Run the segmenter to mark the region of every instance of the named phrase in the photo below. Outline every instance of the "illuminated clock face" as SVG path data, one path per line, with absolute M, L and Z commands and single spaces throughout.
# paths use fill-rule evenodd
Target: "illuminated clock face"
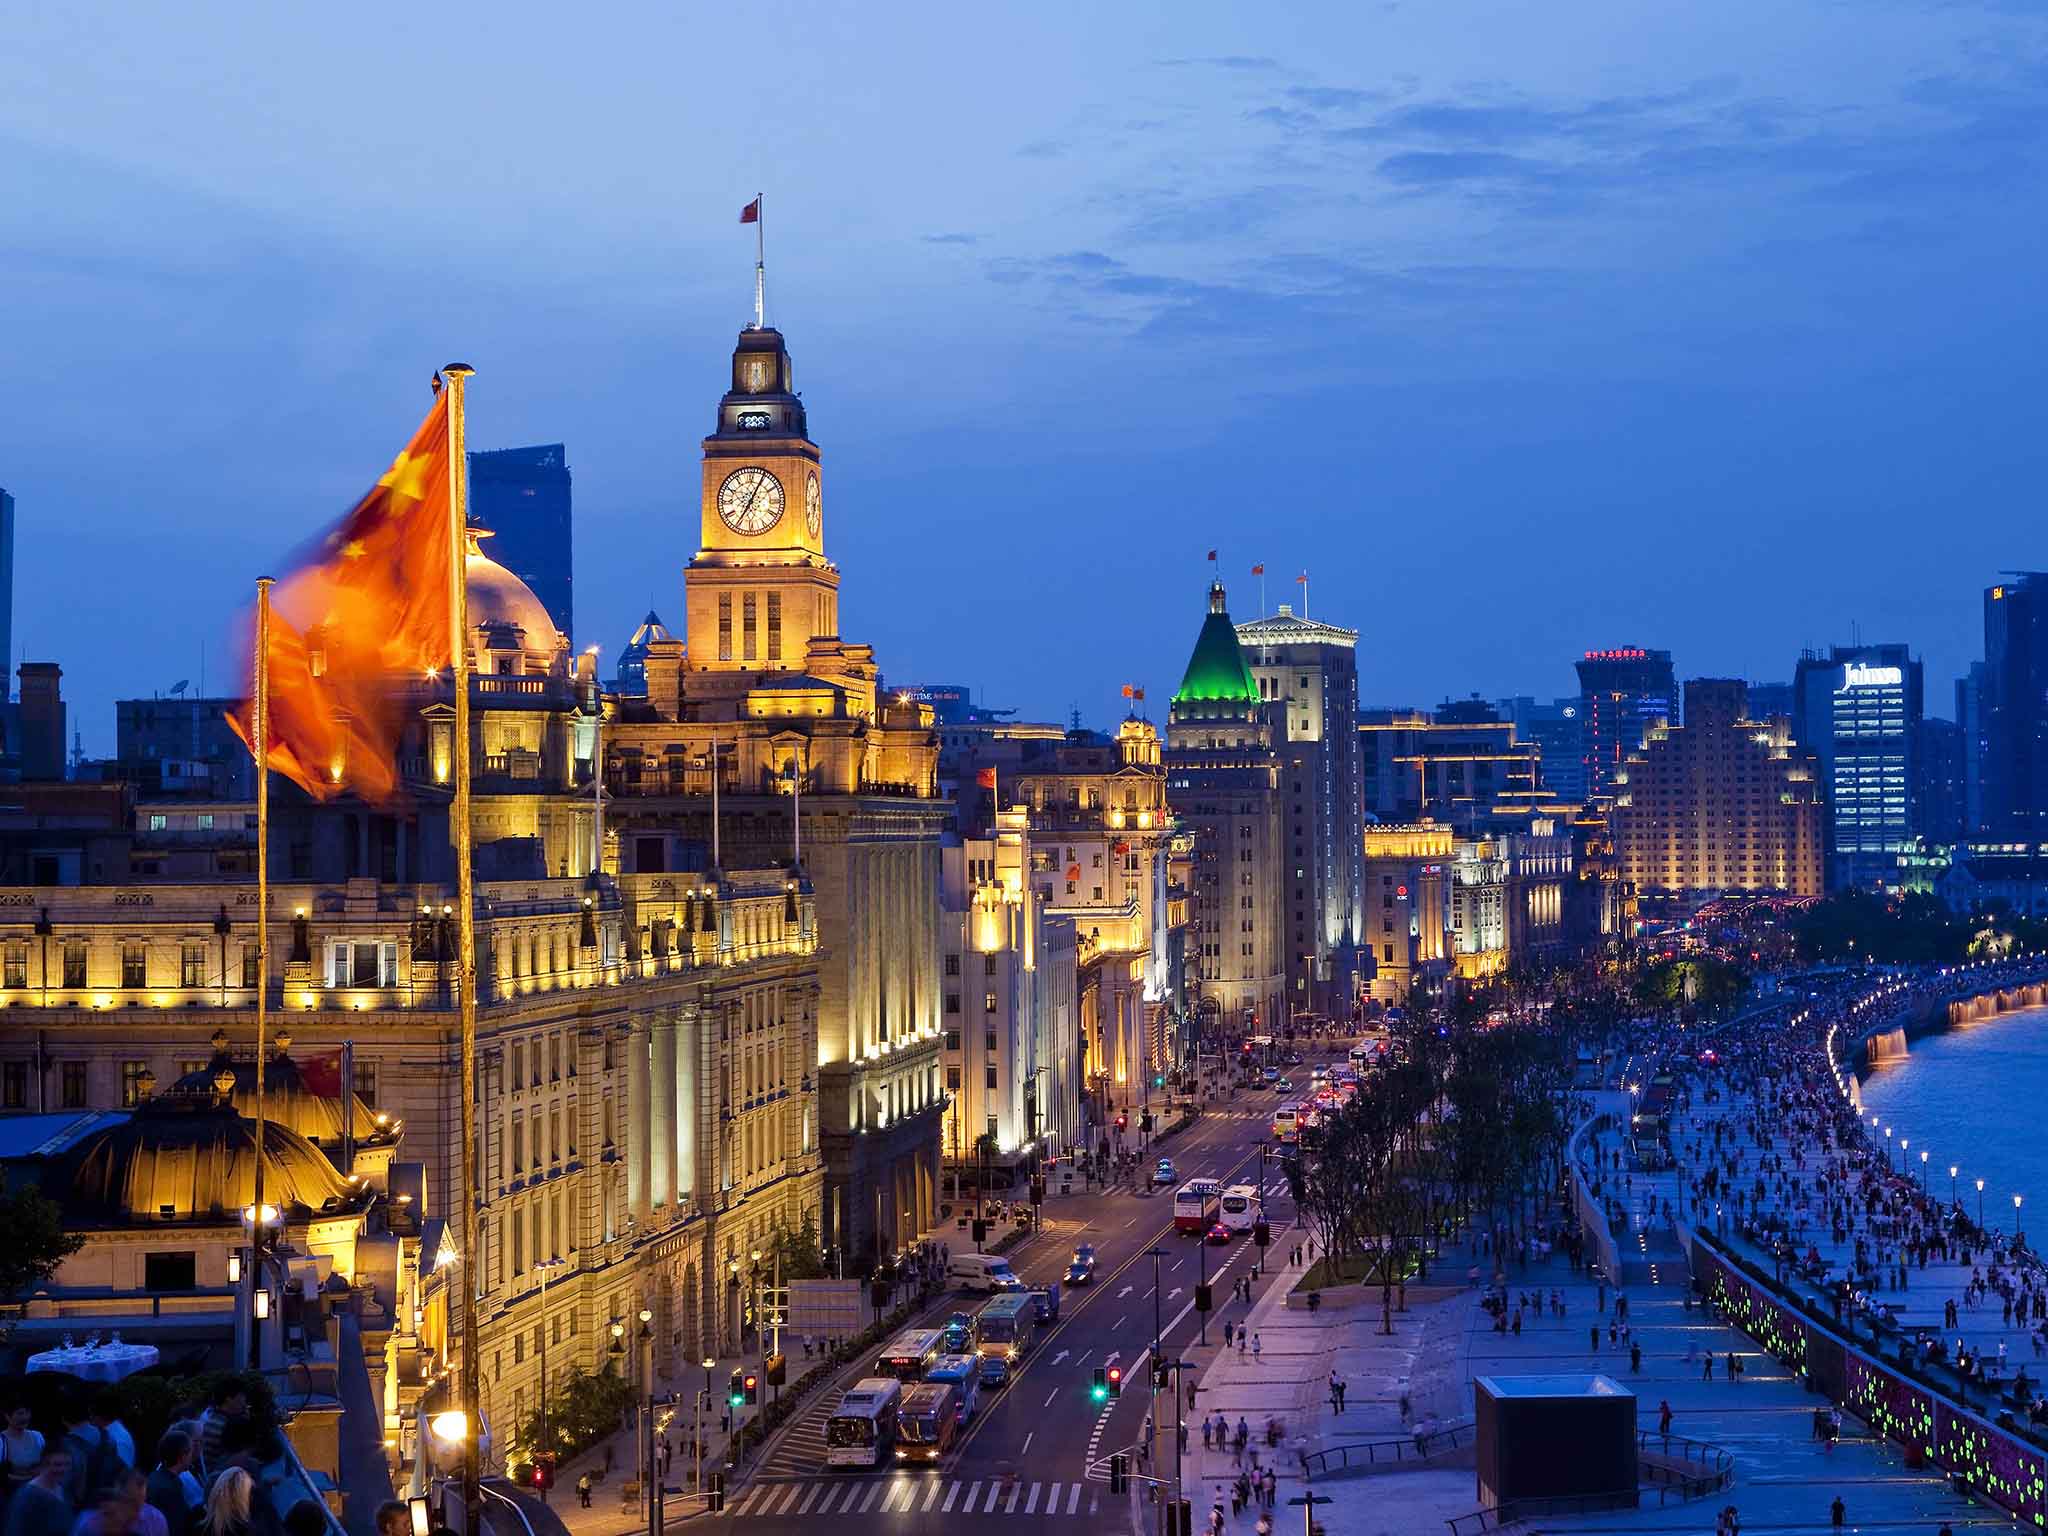
M 816 472 L 807 475 L 805 494 L 805 504 L 806 524 L 810 537 L 815 539 L 819 536 L 822 516 L 820 483 Z
M 734 532 L 751 536 L 765 533 L 778 523 L 784 511 L 784 491 L 779 481 L 768 471 L 759 467 L 747 467 L 735 471 L 725 479 L 718 492 L 717 505 L 721 520 Z

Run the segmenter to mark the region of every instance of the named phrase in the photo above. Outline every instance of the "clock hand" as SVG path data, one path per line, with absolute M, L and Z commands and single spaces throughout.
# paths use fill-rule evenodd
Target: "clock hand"
M 754 506 L 767 482 L 767 475 L 763 472 L 757 480 L 754 490 L 742 515 L 742 523 L 750 521 Z

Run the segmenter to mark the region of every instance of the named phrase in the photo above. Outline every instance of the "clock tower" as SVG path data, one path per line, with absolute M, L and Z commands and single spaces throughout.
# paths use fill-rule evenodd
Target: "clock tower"
M 730 387 L 719 403 L 716 428 L 702 443 L 700 548 L 686 570 L 687 664 L 692 672 L 802 671 L 813 639 L 838 635 L 838 570 L 824 557 L 819 449 L 808 439 L 805 409 L 794 389 L 791 360 L 778 330 L 757 325 L 741 332 L 733 355 Z

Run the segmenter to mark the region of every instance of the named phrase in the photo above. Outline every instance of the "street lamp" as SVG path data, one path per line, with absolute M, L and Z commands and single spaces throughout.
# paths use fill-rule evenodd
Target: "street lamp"
M 1922 1164 L 1922 1178 L 1923 1198 L 1927 1195 L 1927 1167 L 1929 1156 L 1929 1151 L 1923 1148 L 1920 1157 Z
M 556 1255 L 536 1262 L 535 1268 L 539 1276 L 540 1296 L 539 1371 L 540 1375 L 539 1406 L 540 1454 L 553 1456 L 554 1450 L 549 1433 L 548 1404 L 549 1382 L 547 1363 L 548 1319 L 546 1297 L 550 1273 L 567 1267 L 565 1260 Z M 541 1482 L 542 1503 L 548 1503 L 551 1476 Z
M 2016 1193 L 2012 1196 L 2015 1210 L 2016 1236 L 2023 1238 L 2024 1230 L 2020 1215 L 2020 1210 L 2022 1203 L 2022 1195 Z
M 703 1415 L 707 1410 L 712 1388 L 712 1371 L 716 1361 L 707 1355 L 700 1361 L 704 1374 L 704 1386 L 697 1398 L 694 1435 L 696 1463 L 695 1488 L 701 1493 L 703 1486 Z
M 1951 1179 L 1951 1206 L 1955 1204 L 1957 1199 L 1956 1182 L 1959 1170 L 1958 1165 L 1950 1165 L 1949 1172 Z
M 1981 1233 L 1984 1227 L 1983 1194 L 1986 1181 L 1981 1177 L 1975 1180 L 1975 1185 L 1978 1196 L 1978 1226 Z
M 269 1317 L 270 1299 L 264 1277 L 264 1255 L 269 1236 L 266 1229 L 275 1229 L 283 1215 L 278 1207 L 266 1202 L 259 1206 L 253 1203 L 242 1208 L 241 1219 L 248 1236 L 248 1257 L 243 1267 L 248 1285 L 249 1323 L 248 1362 L 250 1370 L 262 1369 L 261 1343 L 262 1331 L 258 1324 Z

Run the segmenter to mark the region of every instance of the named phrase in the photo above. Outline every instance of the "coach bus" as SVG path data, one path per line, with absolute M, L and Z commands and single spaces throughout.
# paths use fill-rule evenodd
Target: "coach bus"
M 829 1467 L 873 1467 L 892 1460 L 898 1425 L 897 1412 L 903 1385 L 893 1378 L 867 1378 L 858 1382 L 842 1396 L 826 1425 L 826 1460 Z
M 984 1358 L 995 1357 L 1013 1363 L 1028 1349 L 1037 1326 L 1038 1310 L 1036 1299 L 1027 1292 L 1004 1294 L 985 1304 L 975 1316 L 975 1341 L 977 1353 Z
M 951 1448 L 960 1424 L 955 1388 L 946 1384 L 928 1382 L 909 1387 L 903 1394 L 897 1410 L 897 1440 L 895 1455 L 899 1461 L 919 1460 L 938 1461 Z
M 1251 1230 L 1261 1215 L 1262 1205 L 1258 1190 L 1250 1185 L 1238 1185 L 1226 1189 L 1222 1194 L 1220 1202 L 1220 1222 L 1228 1229 L 1234 1232 Z
M 912 1329 L 900 1333 L 887 1343 L 878 1356 L 874 1370 L 875 1375 L 913 1384 L 926 1380 L 930 1367 L 944 1351 L 944 1335 L 942 1330 Z
M 1173 1212 L 1175 1230 L 1184 1233 L 1204 1234 L 1215 1221 L 1217 1198 L 1220 1188 L 1217 1180 L 1198 1177 L 1187 1182 L 1175 1193 Z
M 980 1370 L 978 1356 L 972 1354 L 942 1355 L 927 1372 L 926 1382 L 952 1386 L 956 1393 L 956 1411 L 962 1427 L 971 1421 L 978 1407 Z

